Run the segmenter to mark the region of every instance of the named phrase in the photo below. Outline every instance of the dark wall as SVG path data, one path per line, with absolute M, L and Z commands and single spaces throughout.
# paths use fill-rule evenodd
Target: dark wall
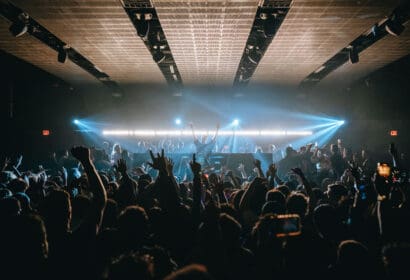
M 66 143 L 75 139 L 70 122 L 73 116 L 80 115 L 85 113 L 84 108 L 83 99 L 79 91 L 61 80 L 39 69 L 3 52 L 0 52 L 0 69 L 2 74 L 0 78 L 0 123 L 3 130 L 1 141 L 2 147 L 7 147 L 8 153 L 13 153 L 19 151 L 25 154 L 34 154 L 48 148 L 52 148 L 59 149 Z M 42 129 L 48 129 L 52 134 L 48 137 L 42 136 Z

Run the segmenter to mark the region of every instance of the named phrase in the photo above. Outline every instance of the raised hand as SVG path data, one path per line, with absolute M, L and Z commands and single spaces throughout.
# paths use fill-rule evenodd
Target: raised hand
M 277 169 L 275 164 L 271 163 L 273 164 L 270 164 L 267 172 L 267 176 L 270 176 L 275 177 L 276 173 L 277 173 Z
M 161 154 L 157 153 L 157 156 L 155 157 L 152 151 L 153 150 L 150 150 L 150 154 L 152 162 L 153 163 L 148 162 L 146 163 L 154 169 L 158 170 L 161 175 L 167 175 L 167 166 L 166 159 L 164 153 L 164 149 L 162 149 L 161 152 Z
M 22 155 L 21 155 L 17 157 L 16 161 L 15 168 L 17 168 L 21 165 L 23 157 Z
M 166 158 L 166 169 L 169 176 L 172 176 L 173 175 L 173 171 L 174 163 L 171 158 Z
M 11 162 L 10 158 L 8 158 L 6 157 L 3 164 L 1 171 L 2 171 L 6 170 L 8 166 L 9 166 Z
M 76 146 L 71 149 L 71 154 L 82 163 L 90 161 L 90 151 L 88 148 L 81 146 Z
M 194 152 L 192 160 L 190 163 L 190 166 L 193 173 L 196 175 L 200 174 L 201 170 L 201 165 L 197 162 L 196 161 L 196 155 Z

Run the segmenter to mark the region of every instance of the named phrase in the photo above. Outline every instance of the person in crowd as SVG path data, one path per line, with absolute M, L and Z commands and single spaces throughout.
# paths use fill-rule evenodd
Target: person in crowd
M 159 152 L 149 151 L 150 160 L 147 166 L 134 168 L 118 144 L 113 146 L 113 167 L 108 169 L 102 149 L 91 149 L 81 146 L 73 147 L 70 154 L 64 153 L 47 158 L 49 165 L 37 162 L 53 168 L 23 170 L 22 156 L 15 159 L 3 158 L 0 177 L 0 241 L 1 279 L 207 279 L 349 279 L 405 279 L 409 278 L 410 242 L 409 172 L 398 150 L 393 144 L 385 155 L 391 157 L 391 174 L 378 173 L 375 154 L 356 157 L 354 151 L 342 154 L 340 148 L 347 149 L 339 143 L 319 149 L 308 145 L 298 150 L 288 147 L 286 157 L 276 165 L 272 163 L 264 171 L 260 160 L 255 159 L 252 166 L 240 162 L 239 168 L 218 173 L 208 166 L 201 165 L 195 154 L 184 163 L 187 167 L 185 179 L 177 182 L 174 162 L 162 148 Z M 66 171 L 73 166 L 79 166 L 79 176 L 69 176 Z M 321 173 L 312 167 L 318 162 L 328 171 Z
M 216 142 L 220 126 L 221 125 L 217 124 L 215 133 L 210 142 L 206 143 L 206 141 L 208 137 L 207 135 L 203 135 L 201 141 L 196 136 L 193 124 L 191 123 L 190 125 L 192 132 L 194 143 L 196 149 L 196 153 L 198 156 L 203 158 L 202 162 L 206 165 L 210 165 L 210 156 L 216 145 Z

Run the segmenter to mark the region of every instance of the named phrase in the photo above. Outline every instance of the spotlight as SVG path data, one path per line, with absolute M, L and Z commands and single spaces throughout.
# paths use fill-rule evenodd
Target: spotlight
M 175 124 L 177 125 L 181 125 L 182 122 L 180 118 L 176 118 L 178 119 L 175 119 Z
M 270 38 L 272 38 L 275 34 L 276 29 L 275 27 L 276 15 L 272 14 L 268 14 L 262 13 L 260 16 L 263 21 L 263 30 L 265 37 Z
M 158 64 L 162 63 L 165 59 L 166 58 L 165 54 L 160 50 L 158 49 L 154 51 L 153 56 L 153 60 Z
M 137 31 L 138 36 L 142 38 L 146 38 L 149 33 L 150 28 L 150 24 L 149 21 L 152 17 L 152 14 L 141 14 L 137 13 L 136 15 L 135 13 L 136 18 L 135 23 Z
M 341 126 L 345 124 L 345 121 L 343 120 L 340 121 L 339 122 L 338 120 L 337 125 Z
M 58 62 L 62 63 L 66 63 L 65 62 L 67 58 L 67 50 L 65 46 L 62 47 L 61 46 L 58 52 Z
M 385 26 L 386 31 L 390 34 L 394 36 L 398 36 L 404 31 L 405 27 L 398 21 L 396 16 L 394 16 L 393 19 L 388 20 Z
M 352 64 L 358 63 L 359 61 L 359 57 L 358 52 L 355 46 L 349 46 L 349 58 Z
M 77 125 L 81 123 L 80 122 L 78 119 L 74 119 L 73 122 L 73 123 Z
M 380 28 L 378 24 L 376 22 L 376 24 L 372 26 L 371 31 L 371 35 L 372 33 L 373 37 L 378 38 L 376 37 L 380 36 Z
M 261 55 L 261 51 L 260 53 L 259 47 L 255 47 L 249 48 L 249 45 L 247 50 L 248 52 L 248 59 L 251 63 L 256 64 L 258 64 L 262 56 Z
M 10 33 L 15 37 L 19 37 L 25 34 L 28 30 L 28 25 L 29 15 L 25 13 L 22 13 L 18 15 L 18 20 L 15 22 L 13 22 L 9 29 Z
M 239 125 L 239 120 L 238 119 L 234 119 L 232 122 L 232 124 L 235 128 L 236 127 Z

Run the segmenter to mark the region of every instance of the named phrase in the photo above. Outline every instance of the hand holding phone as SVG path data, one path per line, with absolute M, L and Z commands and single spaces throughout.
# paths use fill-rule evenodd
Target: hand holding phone
M 272 216 L 272 218 L 270 228 L 271 233 L 270 234 L 271 236 L 282 237 L 293 236 L 297 236 L 301 234 L 301 225 L 300 216 L 297 214 L 284 214 L 286 215 L 282 215 Z

